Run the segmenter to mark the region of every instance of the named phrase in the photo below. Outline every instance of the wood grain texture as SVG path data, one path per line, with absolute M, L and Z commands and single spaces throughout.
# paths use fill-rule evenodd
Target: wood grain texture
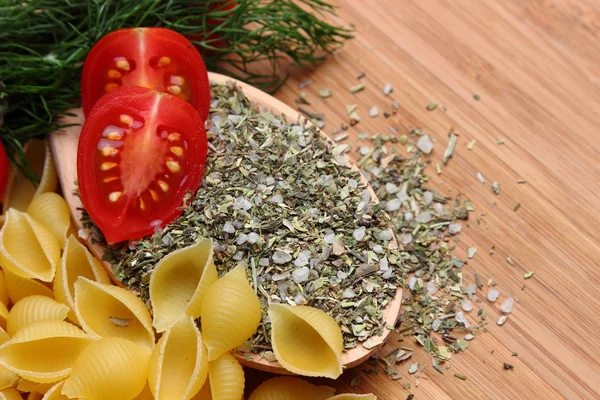
M 348 131 L 356 145 L 358 132 L 387 133 L 390 126 L 405 134 L 412 127 L 421 127 L 437 140 L 431 160 L 441 161 L 451 127 L 459 136 L 455 156 L 431 183 L 453 196 L 460 192 L 475 202 L 477 210 L 458 247 L 457 254 L 465 258 L 465 247 L 479 247 L 479 252 L 464 270 L 467 282 L 472 282 L 475 270 L 486 278 L 494 274 L 501 293 L 521 299 L 503 327 L 494 324 L 500 314 L 499 304 L 490 304 L 480 295 L 488 312 L 489 332 L 479 333 L 467 352 L 452 357 L 453 368 L 441 375 L 430 367 L 429 357 L 421 355 L 415 358 L 428 366 L 418 379 L 406 372 L 408 365 L 398 366 L 405 378 L 394 382 L 384 375 L 365 374 L 363 366 L 347 372 L 334 386 L 352 392 L 372 392 L 386 400 L 404 400 L 410 392 L 418 399 L 600 399 L 600 301 L 597 295 L 600 283 L 600 131 L 600 2 L 593 0 L 338 0 L 339 23 L 356 25 L 356 37 L 314 72 L 294 76 L 276 96 L 291 106 L 302 90 L 312 104 L 305 108 L 327 114 L 326 132 L 348 121 L 345 104 L 359 104 L 360 123 Z M 368 111 L 372 105 L 389 112 L 394 98 L 402 106 L 397 116 L 369 118 Z M 412 339 L 396 335 L 390 339 L 393 346 L 419 347 Z M 347 89 L 359 82 L 355 78 L 364 71 L 366 90 L 353 95 Z M 388 81 L 395 87 L 390 97 L 383 96 L 382 87 Z M 327 87 L 333 91 L 333 97 L 320 99 L 318 90 Z M 433 101 L 448 108 L 426 111 L 426 105 Z M 501 183 L 500 196 L 492 193 L 491 181 Z M 360 385 L 351 389 L 349 381 L 361 374 Z M 301 90 L 298 83 L 310 78 L 315 83 Z M 475 173 L 481 172 L 489 182 L 481 185 Z M 472 152 L 465 147 L 472 139 L 478 140 Z M 535 271 L 534 278 L 523 280 L 524 272 Z M 452 376 L 455 372 L 468 376 L 465 382 Z M 514 364 L 514 370 L 503 370 L 503 362 Z M 414 388 L 406 391 L 401 383 L 409 381 Z M 508 255 L 515 261 L 514 267 L 505 262 Z M 496 138 L 504 138 L 505 145 L 496 144 Z M 523 206 L 516 212 L 512 210 L 519 201 Z M 487 254 L 490 247 L 495 246 L 495 255 Z M 527 184 L 516 184 L 519 179 L 527 179 Z

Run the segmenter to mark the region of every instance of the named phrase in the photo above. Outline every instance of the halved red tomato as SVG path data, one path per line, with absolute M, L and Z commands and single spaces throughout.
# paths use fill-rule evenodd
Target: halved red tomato
M 84 124 L 78 144 L 77 167 L 78 184 L 83 205 L 105 236 L 108 244 L 138 238 L 154 233 L 156 229 L 170 223 L 180 214 L 187 191 L 196 191 L 200 184 L 207 152 L 207 139 L 203 121 L 191 105 L 171 95 L 145 88 L 132 86 L 119 88 L 102 97 L 91 110 Z
M 83 112 L 86 116 L 101 96 L 121 86 L 140 86 L 170 93 L 193 105 L 204 121 L 208 117 L 210 101 L 210 88 L 206 67 L 197 49 L 185 37 L 174 31 L 162 28 L 134 28 L 120 30 L 110 33 L 97 42 L 88 55 L 83 66 L 81 87 Z

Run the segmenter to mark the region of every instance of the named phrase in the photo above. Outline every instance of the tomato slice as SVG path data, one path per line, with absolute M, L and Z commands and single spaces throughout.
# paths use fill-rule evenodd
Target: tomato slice
M 101 98 L 90 112 L 83 126 L 78 146 L 77 173 L 80 196 L 84 207 L 110 243 L 139 238 L 153 233 L 159 228 L 171 222 L 180 215 L 185 196 L 188 191 L 196 191 L 201 181 L 207 152 L 207 139 L 203 121 L 191 105 L 174 96 L 146 88 L 132 86 L 118 88 Z
M 120 30 L 110 33 L 97 42 L 88 55 L 83 66 L 81 87 L 82 95 L 82 106 L 85 116 L 89 113 L 93 106 L 104 94 L 122 86 L 140 86 L 170 93 L 191 104 L 199 113 L 204 121 L 208 117 L 210 101 L 210 87 L 206 67 L 198 51 L 185 37 L 174 31 L 162 28 L 134 28 Z

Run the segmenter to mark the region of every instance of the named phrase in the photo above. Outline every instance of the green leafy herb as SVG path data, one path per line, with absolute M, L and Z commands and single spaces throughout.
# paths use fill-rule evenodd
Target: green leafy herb
M 468 378 L 465 375 L 457 373 L 455 373 L 454 376 L 455 377 L 462 380 L 466 380 Z
M 534 276 L 535 272 L 534 271 L 531 271 L 526 273 L 523 275 L 524 280 L 525 279 L 529 279 Z
M 446 164 L 452 156 L 455 150 L 457 139 L 456 133 L 450 132 L 450 137 L 449 142 L 444 154 L 443 159 L 443 163 Z
M 513 210 L 514 211 L 516 212 L 517 211 L 521 208 L 521 204 L 519 201 L 515 206 Z
M 287 75 L 281 73 L 279 66 L 281 57 L 287 57 L 300 67 L 310 67 L 323 60 L 325 54 L 341 46 L 345 40 L 351 37 L 352 31 L 332 25 L 318 16 L 334 13 L 335 8 L 323 0 L 283 0 L 264 2 L 252 0 L 236 0 L 237 7 L 228 10 L 221 7 L 217 1 L 155 0 L 124 1 L 118 0 L 91 1 L 87 0 L 31 0 L 22 3 L 4 2 L 0 9 L 0 63 L 0 121 L 0 137 L 13 161 L 24 168 L 23 145 L 28 139 L 43 137 L 58 128 L 56 117 L 79 105 L 81 67 L 88 51 L 102 37 L 112 31 L 127 27 L 158 26 L 173 29 L 184 35 L 197 38 L 192 42 L 200 49 L 209 70 L 228 74 L 270 91 L 275 90 L 285 82 Z M 256 73 L 251 64 L 261 61 L 270 66 L 265 73 Z
M 349 91 L 353 94 L 354 94 L 361 91 L 365 89 L 365 85 L 361 83 L 361 84 L 356 85 L 350 88 Z
M 432 102 L 430 103 L 426 106 L 427 111 L 428 110 L 431 111 L 435 110 L 438 106 L 437 103 L 433 102 Z

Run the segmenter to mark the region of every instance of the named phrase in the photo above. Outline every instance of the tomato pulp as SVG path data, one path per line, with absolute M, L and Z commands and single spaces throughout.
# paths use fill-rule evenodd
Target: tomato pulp
M 171 94 L 191 104 L 205 121 L 208 116 L 210 101 L 210 87 L 206 67 L 198 51 L 185 37 L 174 31 L 162 28 L 134 28 L 120 30 L 110 33 L 97 42 L 88 55 L 83 66 L 81 87 L 82 95 L 82 107 L 86 117 L 94 105 L 103 95 L 121 86 L 140 86 Z
M 207 151 L 207 139 L 203 121 L 191 105 L 171 95 L 142 87 L 126 86 L 114 90 L 102 97 L 88 114 L 79 139 L 77 161 L 77 175 L 81 199 L 84 207 L 103 233 L 108 243 L 112 243 L 139 238 L 154 233 L 156 229 L 172 222 L 180 214 L 186 192 L 197 190 L 202 177 Z

